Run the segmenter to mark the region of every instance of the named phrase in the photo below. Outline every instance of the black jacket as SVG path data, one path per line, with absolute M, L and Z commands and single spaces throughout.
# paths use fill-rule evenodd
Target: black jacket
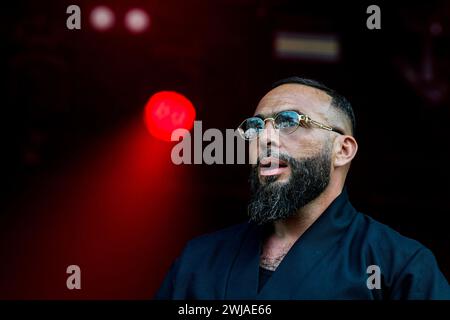
M 450 286 L 440 270 L 432 252 L 416 241 L 407 238 L 367 216 L 357 212 L 349 201 L 345 189 L 328 208 L 296 242 L 264 286 L 258 291 L 259 263 L 263 228 L 252 223 L 245 223 L 191 240 L 173 264 L 156 296 L 156 299 L 450 299 Z M 373 288 L 375 284 L 373 266 L 379 267 L 381 289 Z M 368 279 L 372 286 L 368 287 Z

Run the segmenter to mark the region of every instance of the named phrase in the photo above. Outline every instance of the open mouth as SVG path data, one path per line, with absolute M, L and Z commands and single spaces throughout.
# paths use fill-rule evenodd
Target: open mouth
M 287 162 L 283 160 L 273 157 L 268 157 L 261 159 L 259 166 L 259 172 L 261 176 L 266 176 L 279 175 L 287 171 L 289 167 Z

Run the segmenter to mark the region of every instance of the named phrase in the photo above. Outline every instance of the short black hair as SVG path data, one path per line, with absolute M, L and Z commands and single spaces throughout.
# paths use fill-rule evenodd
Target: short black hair
M 318 81 L 312 79 L 304 78 L 296 76 L 293 76 L 276 81 L 272 84 L 271 89 L 273 89 L 284 84 L 299 84 L 315 88 L 325 92 L 332 98 L 331 105 L 338 109 L 342 113 L 350 120 L 352 133 L 354 136 L 355 132 L 356 122 L 355 117 L 352 106 L 348 100 L 343 96 L 334 90 L 328 87 L 324 84 Z

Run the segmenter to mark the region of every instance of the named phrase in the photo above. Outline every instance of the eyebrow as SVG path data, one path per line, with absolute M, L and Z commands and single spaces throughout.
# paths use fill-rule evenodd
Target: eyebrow
M 292 109 L 281 110 L 277 112 L 268 114 L 260 114 L 254 115 L 254 117 L 258 117 L 262 119 L 271 118 L 275 117 L 275 116 L 281 112 L 286 111 L 294 111 L 300 114 L 301 115 L 305 115 L 305 113 L 297 109 L 294 109 L 290 108 Z

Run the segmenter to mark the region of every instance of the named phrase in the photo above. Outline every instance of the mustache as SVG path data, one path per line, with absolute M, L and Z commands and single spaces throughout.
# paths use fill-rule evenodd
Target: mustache
M 285 162 L 289 164 L 290 165 L 292 165 L 295 159 L 289 155 L 285 153 L 276 152 L 270 151 L 270 148 L 269 151 L 267 153 L 263 153 L 258 156 L 256 164 L 256 167 L 259 167 L 261 164 L 262 159 L 269 157 L 275 158 Z
M 262 155 L 258 156 L 256 163 L 257 164 L 252 167 L 256 169 L 263 167 L 266 168 L 292 167 L 295 165 L 296 159 L 284 153 L 272 153 L 269 155 Z

